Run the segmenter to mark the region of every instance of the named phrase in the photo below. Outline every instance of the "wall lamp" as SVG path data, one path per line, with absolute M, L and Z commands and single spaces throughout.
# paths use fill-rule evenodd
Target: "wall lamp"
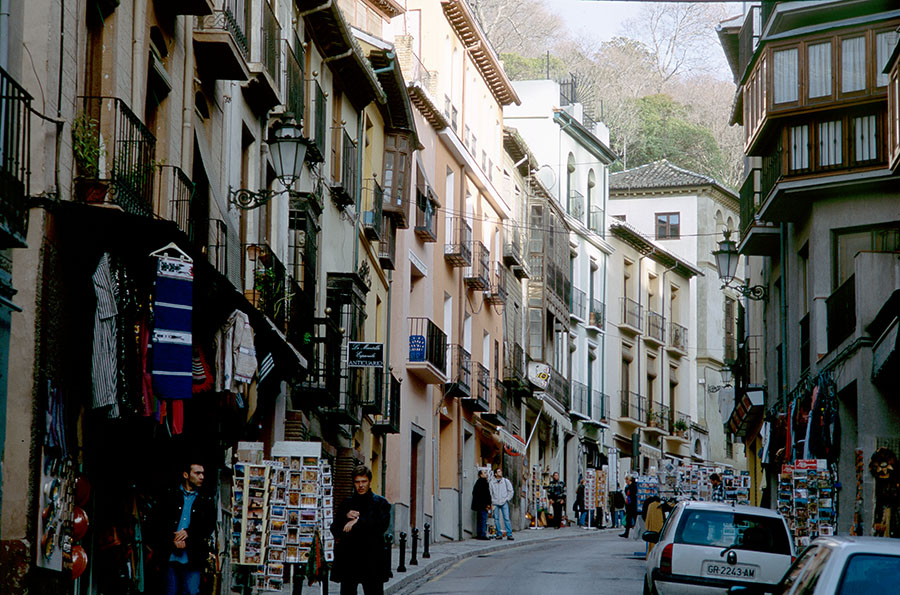
M 724 239 L 717 244 L 719 249 L 712 252 L 715 259 L 718 275 L 723 284 L 721 289 L 730 288 L 736 290 L 743 296 L 753 300 L 767 300 L 767 289 L 761 285 L 750 286 L 737 284 L 733 284 L 740 256 L 737 250 L 735 242 L 730 239 L 731 231 L 726 229 L 723 233 Z
M 229 188 L 229 202 L 244 210 L 248 210 L 260 207 L 278 195 L 292 192 L 291 188 L 296 181 L 300 179 L 308 146 L 308 142 L 302 135 L 301 129 L 294 119 L 292 113 L 286 111 L 273 131 L 273 138 L 268 141 L 268 148 L 271 155 L 276 176 L 285 189 L 280 191 L 262 189 L 256 192 L 244 188 L 236 189 Z

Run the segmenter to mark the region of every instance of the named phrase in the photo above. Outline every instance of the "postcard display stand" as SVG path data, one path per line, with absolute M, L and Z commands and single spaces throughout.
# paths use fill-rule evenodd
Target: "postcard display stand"
M 321 443 L 285 441 L 275 443 L 272 448 L 272 460 L 261 460 L 261 456 L 244 457 L 239 447 L 239 459 L 251 458 L 252 462 L 241 460 L 235 464 L 234 482 L 232 494 L 233 524 L 231 547 L 231 556 L 233 564 L 254 565 L 250 585 L 261 591 L 281 591 L 285 577 L 284 570 L 286 564 L 306 564 L 315 534 L 319 530 L 326 562 L 331 562 L 334 557 L 334 542 L 327 528 L 331 523 L 333 512 L 332 479 L 331 469 L 321 457 Z
M 596 514 L 596 509 L 598 506 L 597 492 L 598 484 L 598 470 L 591 468 L 586 468 L 584 478 L 584 510 L 588 513 L 587 517 L 588 527 L 590 527 Z
M 783 465 L 778 484 L 778 509 L 786 519 L 793 535 L 795 544 L 798 548 L 808 545 L 815 537 L 833 535 L 837 520 L 834 505 L 834 479 L 824 459 L 796 460 L 793 465 Z
M 658 488 L 659 486 L 657 477 L 648 475 L 648 476 L 636 476 L 638 507 L 638 511 L 642 510 L 644 500 L 652 496 L 658 496 Z

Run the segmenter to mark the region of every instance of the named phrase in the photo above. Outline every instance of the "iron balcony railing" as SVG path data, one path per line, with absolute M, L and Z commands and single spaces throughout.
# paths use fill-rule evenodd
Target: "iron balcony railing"
M 854 333 L 856 325 L 856 310 L 855 275 L 851 275 L 848 279 L 835 290 L 826 300 L 827 340 L 827 347 L 829 352 L 838 347 L 845 339 Z
M 363 396 L 374 384 L 370 378 L 372 369 L 364 368 L 347 368 L 342 381 L 342 389 L 339 394 L 337 404 L 331 407 L 324 408 L 324 413 L 340 425 L 359 426 L 362 421 L 362 408 Z
M 521 382 L 525 377 L 525 355 L 523 346 L 517 343 L 506 342 L 504 350 L 504 379 L 511 381 L 517 381 Z
M 577 101 L 577 80 L 574 74 L 571 74 L 568 80 L 558 81 L 560 92 L 560 105 L 565 106 L 573 104 Z
M 435 88 L 437 79 L 436 72 L 432 72 L 427 69 L 415 53 L 409 52 L 405 57 L 406 66 L 404 74 L 408 83 L 417 83 L 430 94 L 434 95 Z
M 290 273 L 297 281 L 303 290 L 314 294 L 317 276 L 318 238 L 319 228 L 317 223 L 316 208 L 311 200 L 292 197 L 288 214 L 288 266 Z
M 396 222 L 388 216 L 384 216 L 383 233 L 378 248 L 379 262 L 383 270 L 394 270 L 396 266 Z
M 471 265 L 472 261 L 472 232 L 471 227 L 464 217 L 453 217 L 451 223 L 451 237 L 446 239 L 444 246 L 444 253 L 445 259 L 451 266 L 458 267 L 467 267 Z
M 691 416 L 680 411 L 676 411 L 674 415 L 671 434 L 686 439 L 688 438 L 691 425 Z
M 399 433 L 400 425 L 401 385 L 400 380 L 396 378 L 393 374 L 390 374 L 386 384 L 385 390 L 387 397 L 381 412 L 374 414 L 373 419 L 372 432 L 377 434 L 394 433 Z
M 604 211 L 602 208 L 595 206 L 591 206 L 589 217 L 589 229 L 603 238 L 605 235 L 605 224 Z
M 622 310 L 622 324 L 627 325 L 640 331 L 642 328 L 642 315 L 643 307 L 637 302 L 627 297 L 625 298 L 621 298 Z
M 525 263 L 524 256 L 524 251 L 523 234 L 518 222 L 512 219 L 504 221 L 503 227 L 503 235 L 504 239 L 503 252 L 504 263 L 508 266 L 521 266 Z
M 31 97 L 16 80 L 0 67 L 0 228 L 8 234 L 12 240 L 11 244 L 24 247 L 27 233 L 29 184 L 30 178 L 30 123 Z
M 474 365 L 476 377 L 476 390 L 474 398 L 481 402 L 479 404 L 484 410 L 490 410 L 491 384 L 491 374 L 489 369 L 480 362 L 475 362 Z
M 501 305 L 505 304 L 507 299 L 506 278 L 506 270 L 500 261 L 495 261 L 491 263 L 490 287 L 485 293 L 485 301 L 492 305 Z
M 297 388 L 300 393 L 314 394 L 318 404 L 333 406 L 337 401 L 337 396 L 341 388 L 342 356 L 342 334 L 336 321 L 330 318 L 315 318 L 308 314 L 313 323 L 314 331 L 310 336 L 305 338 L 305 349 L 300 350 L 307 360 L 307 373 L 298 384 Z
M 738 40 L 738 61 L 737 78 L 740 79 L 751 60 L 758 46 L 761 34 L 760 6 L 755 5 L 750 7 L 739 33 Z
M 593 299 L 591 301 L 591 307 L 589 317 L 588 326 L 603 330 L 605 323 L 605 304 L 599 300 Z
M 459 132 L 458 126 L 459 122 L 458 117 L 458 111 L 455 105 L 452 104 L 450 97 L 445 95 L 444 110 L 443 114 L 450 124 L 452 130 L 458 134 Z
M 74 148 L 81 180 L 109 185 L 107 194 L 112 202 L 128 213 L 152 217 L 152 188 L 155 169 L 157 165 L 154 161 L 156 138 L 144 124 L 121 99 L 113 97 L 92 96 L 82 98 L 82 117 L 86 125 L 77 135 L 73 134 L 73 142 L 85 149 L 79 158 L 78 147 Z
M 290 274 L 286 276 L 287 298 L 288 305 L 285 335 L 287 340 L 305 357 L 309 339 L 315 331 L 313 317 L 311 313 L 315 312 L 315 293 L 310 290 L 304 290 L 295 278 Z
M 671 420 L 670 419 L 671 412 L 669 407 L 663 404 L 657 403 L 650 403 L 648 415 L 648 425 L 662 429 L 666 433 L 670 433 Z
M 447 372 L 447 336 L 433 321 L 425 317 L 409 317 L 409 362 L 426 362 L 430 363 L 441 372 Z
M 326 153 L 326 132 L 327 128 L 326 115 L 326 110 L 327 106 L 325 93 L 317 80 L 314 79 L 310 81 L 310 91 L 309 96 L 313 104 L 309 107 L 312 130 L 305 126 L 304 130 L 307 136 L 312 132 L 312 142 L 308 147 L 306 160 L 313 162 L 320 162 L 324 161 Z
M 186 234 L 190 234 L 192 213 L 191 208 L 195 187 L 190 179 L 180 167 L 172 165 L 160 165 L 157 169 L 155 189 L 156 198 L 155 203 L 155 211 L 157 216 L 175 222 L 178 228 Z
M 479 290 L 486 290 L 490 288 L 490 253 L 486 246 L 479 240 L 472 241 L 473 249 L 473 254 L 472 263 L 465 275 L 465 280 L 466 284 L 470 289 Z
M 472 365 L 470 353 L 461 346 L 457 344 L 449 345 L 449 383 L 456 385 L 457 390 L 466 395 L 471 395 L 472 379 Z
M 426 242 L 437 242 L 437 232 L 436 223 L 437 223 L 435 202 L 432 198 L 432 188 L 422 189 L 417 188 L 416 193 L 416 215 L 415 232 L 418 237 Z
M 587 296 L 585 292 L 579 288 L 573 287 L 571 291 L 571 300 L 569 306 L 570 314 L 580 320 L 585 321 L 587 320 L 586 312 L 587 302 Z
M 647 422 L 647 411 L 646 398 L 634 392 L 622 390 L 620 392 L 620 409 L 622 417 L 626 417 L 643 424 Z
M 206 220 L 206 225 L 202 226 L 202 236 L 198 237 L 196 222 L 203 220 L 198 217 L 191 220 L 191 232 L 190 236 L 192 243 L 202 249 L 205 247 L 209 263 L 221 274 L 227 278 L 229 277 L 230 267 L 228 233 L 228 226 L 224 220 L 211 218 Z
M 279 91 L 281 87 L 281 54 L 280 50 L 281 40 L 281 28 L 274 11 L 268 0 L 262 0 L 262 32 L 261 61 L 266 72 L 271 78 Z
M 549 393 L 559 404 L 563 409 L 568 410 L 570 406 L 570 385 L 568 380 L 558 371 L 551 366 L 550 371 Z
M 362 412 L 368 414 L 377 414 L 382 412 L 384 408 L 384 399 L 386 386 L 384 376 L 384 369 L 379 367 L 352 369 L 351 370 L 359 373 L 360 379 L 360 401 Z
M 661 343 L 665 343 L 665 318 L 659 313 L 648 310 L 647 314 L 648 328 L 648 336 L 653 339 Z
M 740 189 L 739 198 L 741 213 L 741 226 L 742 238 L 747 234 L 750 228 L 755 222 L 755 217 L 760 201 L 760 193 L 756 189 L 757 176 L 761 173 L 759 168 L 753 168 L 745 180 Z
M 577 219 L 581 220 L 584 215 L 585 202 L 583 194 L 576 190 L 570 190 L 569 193 L 567 210 L 570 215 Z
M 784 157 L 783 142 L 779 140 L 774 150 L 770 153 L 763 156 L 760 181 L 760 203 L 765 202 L 769 194 L 782 175 Z
M 250 21 L 248 11 L 252 5 L 252 0 L 224 0 L 222 8 L 209 15 L 199 17 L 199 29 L 215 29 L 227 31 L 231 35 L 242 54 L 245 60 L 249 60 L 249 45 L 247 24 Z
M 364 208 L 362 220 L 362 225 L 366 237 L 371 241 L 378 241 L 382 238 L 385 220 L 383 213 L 384 192 L 380 185 L 372 179 L 366 183 L 363 191 L 364 197 Z
M 590 417 L 589 396 L 589 391 L 586 385 L 572 379 L 570 393 L 571 411 L 584 417 Z
M 305 51 L 296 33 L 293 37 L 293 47 L 285 40 L 285 50 L 286 62 L 284 88 L 286 89 L 286 105 L 287 111 L 291 112 L 299 123 L 303 118 L 305 106 L 305 86 L 304 73 Z
M 357 149 L 356 144 L 345 129 L 341 134 L 342 143 L 341 160 L 341 177 L 339 182 L 332 186 L 332 198 L 339 208 L 344 208 L 355 203 L 356 197 Z
M 281 330 L 285 330 L 285 325 L 288 307 L 287 280 L 286 269 L 269 245 L 264 243 L 244 245 L 245 261 L 245 276 L 246 282 L 249 286 L 245 291 L 245 296 L 256 308 L 262 312 Z
M 671 347 L 680 351 L 685 352 L 687 351 L 688 342 L 687 331 L 686 327 L 674 322 L 670 322 L 670 335 L 669 339 Z
M 591 418 L 597 421 L 607 421 L 609 418 L 609 395 L 605 394 L 595 388 L 592 392 L 591 409 L 592 414 Z

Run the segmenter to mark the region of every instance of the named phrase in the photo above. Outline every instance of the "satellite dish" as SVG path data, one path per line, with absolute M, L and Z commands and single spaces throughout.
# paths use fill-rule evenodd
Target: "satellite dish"
M 557 177 L 554 169 L 550 165 L 544 164 L 536 171 L 536 176 L 540 183 L 546 188 L 552 190 L 555 186 Z

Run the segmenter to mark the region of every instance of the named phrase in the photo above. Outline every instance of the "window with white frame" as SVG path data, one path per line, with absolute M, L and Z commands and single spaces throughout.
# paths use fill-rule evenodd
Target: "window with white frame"
M 801 170 L 809 168 L 809 125 L 802 125 L 800 126 L 794 126 L 789 129 L 789 148 L 790 152 L 789 159 L 789 165 L 791 170 Z
M 832 75 L 831 52 L 831 41 L 808 45 L 808 73 L 809 97 L 814 98 L 828 96 L 832 94 Z
M 774 52 L 774 67 L 773 71 L 774 83 L 773 100 L 775 104 L 796 102 L 798 99 L 798 48 L 791 48 Z
M 876 86 L 879 87 L 887 86 L 889 82 L 889 75 L 882 72 L 900 36 L 899 31 L 888 31 L 877 33 L 875 38 L 876 52 Z
M 864 36 L 842 39 L 841 44 L 841 92 L 846 93 L 864 90 L 866 83 L 866 41 Z
M 842 121 L 836 120 L 834 121 L 819 122 L 818 127 L 818 165 L 823 167 L 839 165 L 843 162 L 842 153 Z
M 852 118 L 854 151 L 854 161 L 859 162 L 873 160 L 878 157 L 877 145 L 876 116 L 873 114 L 865 116 Z

